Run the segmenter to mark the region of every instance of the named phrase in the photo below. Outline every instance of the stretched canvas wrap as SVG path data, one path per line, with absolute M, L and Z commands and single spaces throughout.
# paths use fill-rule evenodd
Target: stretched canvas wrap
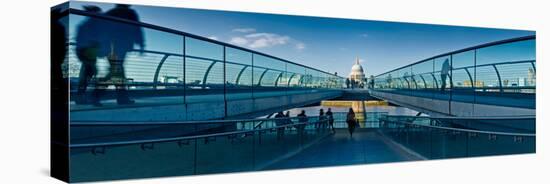
M 193 9 L 71 1 L 51 8 L 51 176 L 67 182 L 76 182 L 271 170 L 442 159 L 515 154 L 535 153 L 536 87 L 536 31 L 405 23 Z

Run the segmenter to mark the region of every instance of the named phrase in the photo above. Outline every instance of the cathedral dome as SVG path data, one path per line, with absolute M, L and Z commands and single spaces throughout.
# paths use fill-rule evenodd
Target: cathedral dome
M 359 64 L 359 60 L 357 57 L 355 64 L 352 66 L 350 74 L 350 79 L 358 81 L 362 81 L 365 77 L 364 71 L 362 66 Z
M 364 74 L 364 71 L 361 65 L 357 62 L 352 66 L 351 71 L 351 73 L 360 74 Z

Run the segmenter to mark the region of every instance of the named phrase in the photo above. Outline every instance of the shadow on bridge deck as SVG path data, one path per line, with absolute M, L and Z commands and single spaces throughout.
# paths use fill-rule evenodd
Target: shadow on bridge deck
M 336 133 L 325 138 L 316 144 L 288 158 L 275 163 L 263 169 L 265 170 L 284 169 L 303 168 L 318 167 L 351 165 L 358 164 L 383 163 L 405 161 L 423 160 L 424 158 L 417 156 L 413 153 L 407 151 L 381 134 L 377 130 L 369 129 L 360 129 L 355 132 L 351 139 L 346 129 L 337 129 Z

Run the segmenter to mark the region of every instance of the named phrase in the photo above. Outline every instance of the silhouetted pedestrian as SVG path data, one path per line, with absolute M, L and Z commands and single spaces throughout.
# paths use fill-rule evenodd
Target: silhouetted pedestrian
M 85 104 L 90 102 L 86 97 L 86 91 L 90 81 L 97 73 L 96 64 L 97 59 L 100 46 L 100 32 L 101 25 L 99 20 L 95 18 L 87 18 L 77 27 L 76 36 L 76 54 L 81 63 L 81 67 L 79 73 L 77 95 L 75 99 L 75 104 Z M 85 11 L 92 13 L 100 13 L 101 11 L 100 7 L 88 5 L 83 7 Z M 99 99 L 98 100 L 95 95 L 91 99 L 91 103 L 97 106 L 101 106 Z
M 304 130 L 306 125 L 308 122 L 308 118 L 306 114 L 305 115 L 305 110 L 302 110 L 300 114 L 297 115 L 298 119 L 298 122 L 301 124 L 297 126 L 297 128 L 300 134 L 303 133 Z
M 327 110 L 326 114 L 328 121 L 329 128 L 331 129 L 333 133 L 335 133 L 334 122 L 333 111 L 332 113 L 331 108 L 327 108 L 329 109 Z
M 286 125 L 291 124 L 292 124 L 292 121 L 290 117 L 290 111 L 286 111 L 285 118 L 286 116 L 285 123 Z
M 115 85 L 117 92 L 117 104 L 132 104 L 135 102 L 129 98 L 126 86 L 126 80 L 124 66 L 124 61 L 127 53 L 134 49 L 134 45 L 138 45 L 142 54 L 143 54 L 144 44 L 143 31 L 141 27 L 134 25 L 118 22 L 109 22 L 104 24 L 104 28 L 106 36 L 106 43 L 102 43 L 107 45 L 109 49 L 105 54 L 108 58 L 110 65 L 110 72 L 107 78 Z M 114 8 L 106 12 L 105 15 L 124 19 L 137 22 L 139 21 L 138 15 L 134 10 L 130 8 L 130 5 L 118 4 Z
M 286 117 L 281 110 L 280 112 L 277 113 L 275 117 L 276 118 L 275 122 L 277 127 L 277 138 L 278 140 L 282 138 L 284 134 L 284 127 L 279 127 L 282 126 L 286 123 L 285 117 L 286 119 Z
M 374 82 L 375 79 L 373 75 L 372 75 L 368 78 L 370 78 L 369 81 L 369 88 L 374 89 L 374 85 L 375 81 Z
M 449 64 L 449 60 L 447 59 L 446 58 L 442 65 L 441 72 L 441 92 L 443 93 L 445 91 L 446 85 L 447 76 L 449 75 L 449 68 L 450 70 Z
M 319 121 L 316 125 L 315 127 L 318 128 L 324 128 L 324 124 L 326 123 L 326 118 L 324 113 L 324 109 L 321 108 L 319 111 Z
M 346 118 L 346 122 L 348 126 L 348 130 L 350 135 L 351 138 L 355 129 L 355 127 L 357 123 L 357 121 L 355 117 L 355 114 L 352 108 L 350 108 L 348 113 L 347 114 Z

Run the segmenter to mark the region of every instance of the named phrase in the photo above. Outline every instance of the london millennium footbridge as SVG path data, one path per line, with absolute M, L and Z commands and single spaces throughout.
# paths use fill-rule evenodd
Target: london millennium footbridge
M 69 29 L 90 18 L 101 24 L 117 24 L 142 28 L 145 34 L 147 49 L 128 53 L 125 64 L 126 75 L 124 81 L 126 92 L 132 103 L 118 105 L 116 81 L 101 81 L 104 87 L 96 105 L 77 101 L 91 98 L 100 81 L 93 77 L 85 93 L 78 92 L 81 63 L 76 55 L 76 42 L 69 40 L 66 65 L 70 86 L 70 172 L 73 181 L 83 181 L 232 172 L 390 162 L 525 153 L 535 153 L 535 122 L 536 84 L 535 35 L 484 44 L 434 56 L 375 76 L 361 88 L 347 89 L 345 78 L 308 66 L 237 46 L 180 31 L 140 22 L 130 21 L 70 8 L 65 17 L 70 18 Z M 327 125 L 327 119 L 308 112 L 307 122 L 294 117 L 294 110 L 332 107 L 327 104 L 348 104 L 344 111 L 333 105 L 336 134 Z M 354 109 L 361 124 L 352 138 L 347 134 L 346 113 L 350 106 Z M 110 63 L 105 59 L 97 59 L 97 76 L 107 76 Z M 273 118 L 274 113 L 291 109 L 293 116 Z

